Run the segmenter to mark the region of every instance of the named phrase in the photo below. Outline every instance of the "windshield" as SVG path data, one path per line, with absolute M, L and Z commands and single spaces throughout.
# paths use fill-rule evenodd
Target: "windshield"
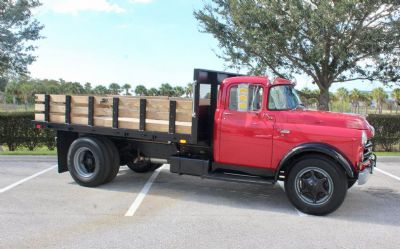
M 268 109 L 271 110 L 284 110 L 295 109 L 302 105 L 301 101 L 296 91 L 292 85 L 278 85 L 270 88 L 269 96 L 268 101 Z

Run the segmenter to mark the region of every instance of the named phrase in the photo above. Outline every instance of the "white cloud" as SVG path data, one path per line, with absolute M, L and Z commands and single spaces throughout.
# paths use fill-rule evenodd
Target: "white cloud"
M 44 9 L 52 11 L 59 13 L 78 14 L 80 12 L 87 11 L 104 12 L 121 13 L 126 11 L 123 8 L 116 4 L 112 3 L 108 0 L 42 0 L 43 6 Z

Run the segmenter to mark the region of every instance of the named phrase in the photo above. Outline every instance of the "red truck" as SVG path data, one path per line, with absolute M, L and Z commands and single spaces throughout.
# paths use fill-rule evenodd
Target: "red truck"
M 283 181 L 288 198 L 297 209 L 305 213 L 316 215 L 324 215 L 332 212 L 340 206 L 344 200 L 348 189 L 356 182 L 361 185 L 365 183 L 376 165 L 376 157 L 372 151 L 372 139 L 375 131 L 363 116 L 308 110 L 303 106 L 292 83 L 288 80 L 280 78 L 252 77 L 223 72 L 199 69 L 194 69 L 194 77 L 193 98 L 190 103 L 190 109 L 183 110 L 185 103 L 175 99 L 161 100 L 169 102 L 167 120 L 154 123 L 149 122 L 164 113 L 163 107 L 159 107 L 159 113 L 152 113 L 151 108 L 154 104 L 150 98 L 142 97 L 136 100 L 124 100 L 117 96 L 107 98 L 88 96 L 56 96 L 48 95 L 36 97 L 38 102 L 42 101 L 42 107 L 37 103 L 39 113 L 34 122 L 37 128 L 49 128 L 57 130 L 58 172 L 69 171 L 73 179 L 82 186 L 92 187 L 109 182 L 117 175 L 120 165 L 127 165 L 133 170 L 140 173 L 153 170 L 165 163 L 169 163 L 171 173 L 198 176 L 204 178 L 258 184 L 274 184 L 278 181 Z M 108 119 L 98 116 L 100 111 L 95 108 L 102 107 L 101 114 L 108 101 L 111 115 Z M 184 122 L 179 122 L 186 114 L 190 120 L 190 126 L 184 127 Z M 133 109 L 125 112 L 121 103 L 130 103 L 125 106 Z M 138 119 L 120 118 L 124 113 Z M 135 114 L 133 101 L 138 101 L 137 112 Z M 56 106 L 57 99 L 62 99 Z

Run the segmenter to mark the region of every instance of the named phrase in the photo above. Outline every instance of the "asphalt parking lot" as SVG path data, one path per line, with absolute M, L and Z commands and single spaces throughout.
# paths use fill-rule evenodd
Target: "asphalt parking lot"
M 158 175 L 133 173 L 126 167 L 122 167 L 118 176 L 112 183 L 96 188 L 85 188 L 76 184 L 68 174 L 58 174 L 55 167 L 56 157 L 28 157 L 0 156 L 0 248 L 399 248 L 400 239 L 400 157 L 383 157 L 378 159 L 378 168 L 384 171 L 376 171 L 367 184 L 362 186 L 357 185 L 349 190 L 346 200 L 339 210 L 328 216 L 322 217 L 307 216 L 297 211 L 288 201 L 280 185 L 263 186 L 206 180 L 194 177 L 169 174 L 168 165 L 164 165 Z

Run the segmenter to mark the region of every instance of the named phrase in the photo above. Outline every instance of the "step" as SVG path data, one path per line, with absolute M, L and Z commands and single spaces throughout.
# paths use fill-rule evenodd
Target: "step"
M 236 182 L 253 184 L 270 185 L 275 183 L 274 179 L 272 178 L 266 178 L 255 176 L 237 174 L 229 173 L 218 172 L 214 173 L 210 173 L 206 175 L 202 176 L 202 178 L 215 180 L 219 180 L 232 182 Z

